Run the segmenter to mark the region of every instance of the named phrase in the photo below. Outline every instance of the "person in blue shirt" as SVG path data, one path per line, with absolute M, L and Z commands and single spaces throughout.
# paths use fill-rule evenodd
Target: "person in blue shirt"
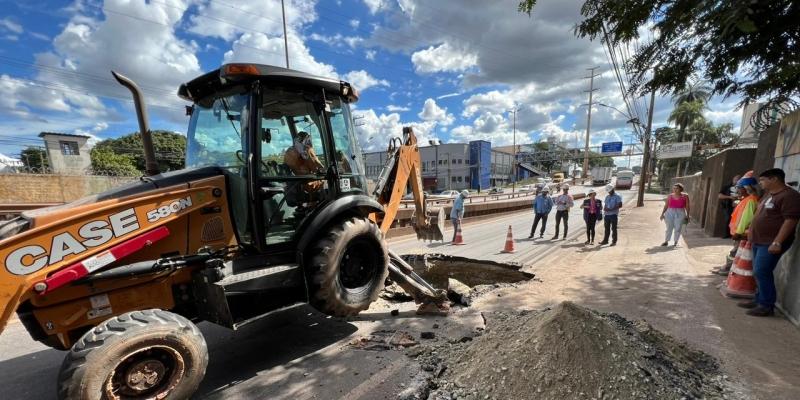
M 470 196 L 468 190 L 462 190 L 456 198 L 453 203 L 450 214 L 450 218 L 453 225 L 454 230 L 453 241 L 455 241 L 457 233 L 460 229 L 461 221 L 463 218 L 465 210 L 464 207 L 464 199 Z
M 552 199 L 549 195 L 549 189 L 546 185 L 535 198 L 533 204 L 535 216 L 530 235 L 528 238 L 534 238 L 536 229 L 540 220 L 542 221 L 542 226 L 540 231 L 539 238 L 542 238 L 546 228 L 547 220 L 548 216 L 552 209 L 554 204 Z
M 615 246 L 618 238 L 617 233 L 618 218 L 619 210 L 622 206 L 622 199 L 619 195 L 615 193 L 614 186 L 610 185 L 606 185 L 607 196 L 605 197 L 604 212 L 604 240 L 598 244 L 601 245 L 607 245 L 610 233 L 612 238 L 611 246 Z

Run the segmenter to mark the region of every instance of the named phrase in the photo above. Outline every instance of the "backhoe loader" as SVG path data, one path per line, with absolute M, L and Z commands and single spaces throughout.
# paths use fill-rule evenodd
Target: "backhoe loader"
M 358 100 L 358 91 L 348 83 L 278 67 L 255 64 L 227 64 L 180 86 L 178 96 L 190 102 L 185 170 L 159 173 L 142 93 L 132 80 L 112 72 L 117 80 L 132 92 L 145 153 L 146 173 L 140 181 L 64 205 L 31 211 L 0 225 L 0 333 L 14 313 L 35 340 L 68 352 L 58 375 L 57 391 L 59 399 L 188 399 L 197 388 L 208 364 L 207 347 L 196 323 L 206 320 L 235 330 L 266 315 L 305 302 L 329 316 L 351 316 L 367 308 L 377 297 L 389 275 L 423 304 L 443 305 L 446 299 L 389 250 L 383 237 L 395 218 L 401 196 L 410 184 L 415 198 L 414 226 L 419 239 L 442 240 L 443 211 L 427 210 L 421 189 L 419 152 L 413 131 L 408 127 L 389 147 L 389 160 L 373 194 L 369 193 L 349 105 Z

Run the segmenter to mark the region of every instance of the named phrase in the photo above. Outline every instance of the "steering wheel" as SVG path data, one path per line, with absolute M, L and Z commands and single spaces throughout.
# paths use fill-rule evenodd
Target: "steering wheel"
M 235 153 L 236 156 L 239 161 L 244 165 L 246 165 L 246 164 L 243 158 L 243 151 L 241 150 L 237 150 Z M 261 165 L 263 166 L 266 171 L 267 169 L 268 171 L 269 167 L 263 160 L 260 160 Z

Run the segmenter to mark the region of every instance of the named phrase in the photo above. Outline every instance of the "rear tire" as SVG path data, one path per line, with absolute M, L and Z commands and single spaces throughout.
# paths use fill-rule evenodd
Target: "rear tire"
M 74 400 L 137 399 L 188 399 L 197 389 L 204 376 L 208 362 L 208 354 L 205 340 L 196 325 L 180 315 L 161 310 L 154 309 L 126 313 L 105 321 L 85 334 L 75 343 L 62 364 L 58 380 L 58 398 Z
M 355 315 L 364 310 L 377 298 L 384 285 L 388 272 L 389 259 L 386 245 L 379 227 L 375 223 L 363 218 L 351 218 L 332 226 L 331 230 L 320 239 L 312 249 L 311 254 L 310 282 L 311 304 L 320 311 L 326 314 L 339 317 Z

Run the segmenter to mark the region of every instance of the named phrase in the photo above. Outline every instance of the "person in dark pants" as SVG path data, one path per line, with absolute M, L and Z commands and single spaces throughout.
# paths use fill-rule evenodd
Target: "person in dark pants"
M 534 220 L 529 238 L 534 238 L 535 232 L 541 219 L 542 225 L 539 237 L 542 238 L 546 228 L 547 218 L 553 207 L 553 202 L 549 194 L 549 188 L 545 186 L 537 196 L 534 201 L 534 211 L 535 215 Z
M 722 186 L 718 194 L 720 208 L 726 215 L 725 221 L 730 221 L 734 208 L 734 201 L 738 199 L 736 195 L 736 184 L 741 178 L 740 174 L 733 177 L 733 178 L 731 183 Z M 726 230 L 723 238 L 730 238 L 731 234 Z
M 759 176 L 759 183 L 765 192 L 757 208 L 748 232 L 748 240 L 752 245 L 752 255 L 753 271 L 757 285 L 755 301 L 740 303 L 740 307 L 749 308 L 747 314 L 753 316 L 770 316 L 774 314 L 774 306 L 777 298 L 773 272 L 781 257 L 792 245 L 794 238 L 794 233 L 800 217 L 800 193 L 785 184 L 785 174 L 783 170 L 776 168 L 763 171 Z
M 593 244 L 595 237 L 595 228 L 598 220 L 602 219 L 602 202 L 596 199 L 596 192 L 593 188 L 588 191 L 588 198 L 584 200 L 582 206 L 584 220 L 586 224 L 586 231 L 587 239 L 585 244 Z
M 563 219 L 564 231 L 563 237 L 565 240 L 568 232 L 568 223 L 569 211 L 574 204 L 573 197 L 568 193 L 569 189 L 569 184 L 562 184 L 563 193 L 555 198 L 556 213 L 556 219 L 555 234 L 551 240 L 558 240 L 560 223 Z
M 618 216 L 619 210 L 622 206 L 622 200 L 620 196 L 615 193 L 614 186 L 610 185 L 606 186 L 607 195 L 605 199 L 604 214 L 604 236 L 603 241 L 598 244 L 600 245 L 604 245 L 608 244 L 609 236 L 612 238 L 611 246 L 615 246 L 618 238 L 617 234 Z

